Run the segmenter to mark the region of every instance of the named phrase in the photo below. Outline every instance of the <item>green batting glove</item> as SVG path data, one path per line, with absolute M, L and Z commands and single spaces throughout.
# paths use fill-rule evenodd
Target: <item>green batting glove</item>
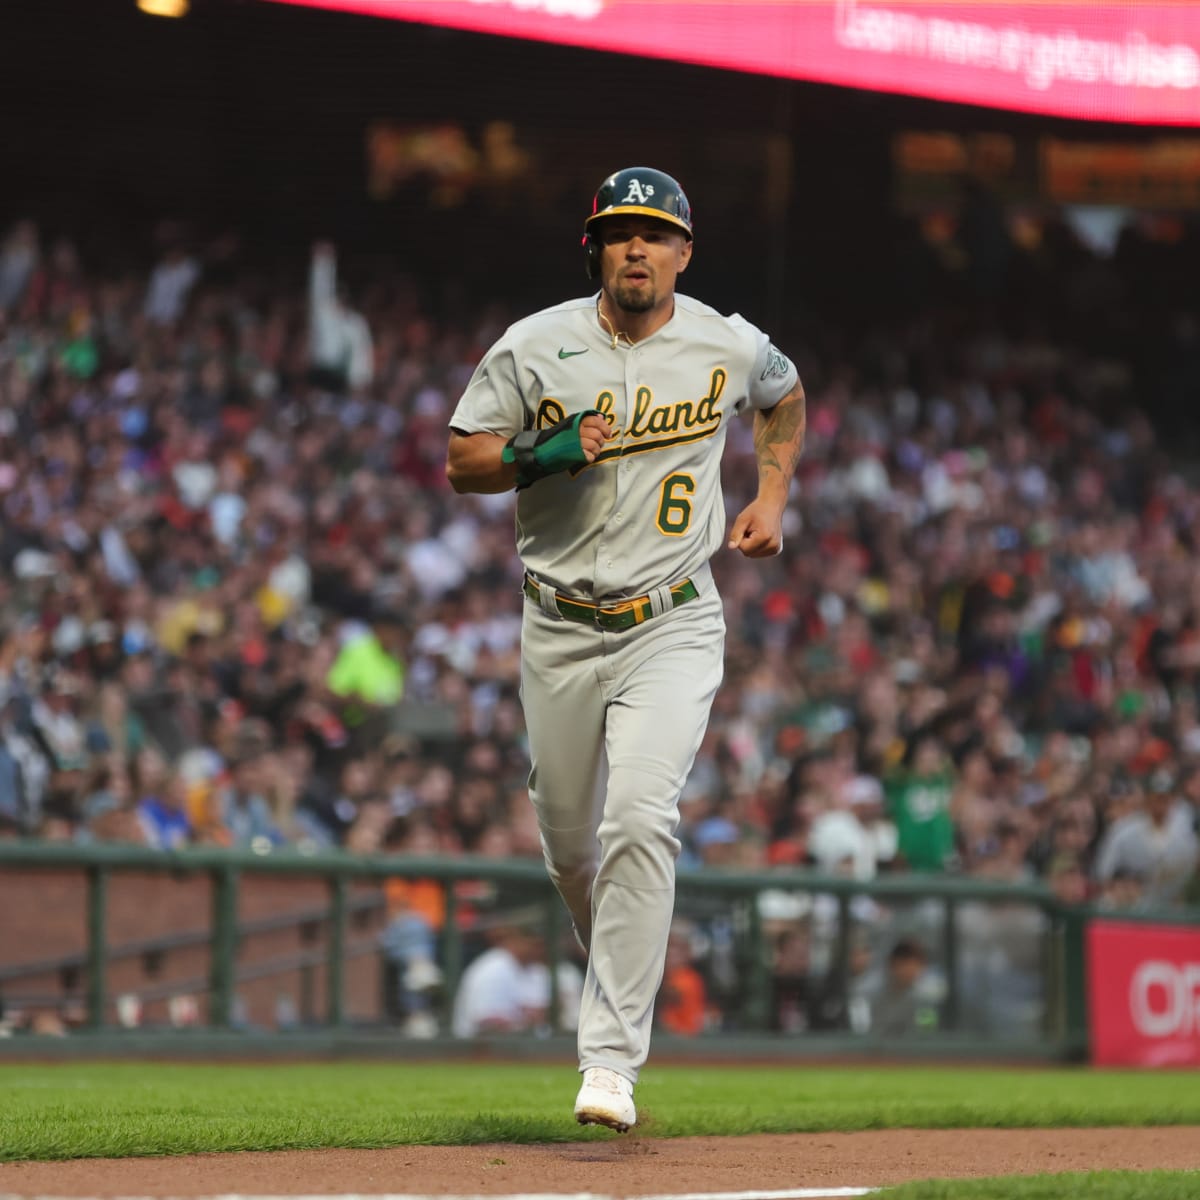
M 587 409 L 542 430 L 526 430 L 509 439 L 502 452 L 502 460 L 507 463 L 515 463 L 518 468 L 517 487 L 525 487 L 538 480 L 588 463 L 581 445 L 580 426 L 584 418 L 590 415 L 603 415 L 598 410 Z

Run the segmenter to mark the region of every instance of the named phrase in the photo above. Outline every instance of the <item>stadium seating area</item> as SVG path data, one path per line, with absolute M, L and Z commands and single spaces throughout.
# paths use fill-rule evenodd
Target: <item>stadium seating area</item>
M 517 689 L 520 598 L 510 496 L 457 498 L 443 479 L 447 419 L 478 355 L 519 311 L 432 303 L 418 281 L 381 271 L 339 309 L 316 251 L 309 286 L 261 271 L 238 244 L 216 238 L 199 251 L 167 239 L 139 270 L 93 270 L 77 247 L 24 221 L 4 233 L 0 263 L 0 837 L 177 845 L 280 845 L 537 857 Z M 1046 262 L 1026 259 L 1024 285 L 999 306 L 966 282 L 921 293 L 906 316 L 843 329 L 797 321 L 786 342 L 807 383 L 810 426 L 782 556 L 765 564 L 717 555 L 729 630 L 726 682 L 681 806 L 685 864 L 755 870 L 808 864 L 826 872 L 953 871 L 1006 880 L 1047 879 L 1064 899 L 1159 907 L 1197 898 L 1197 819 L 1200 812 L 1200 523 L 1200 486 L 1140 406 L 1148 386 L 1159 410 L 1200 397 L 1200 330 L 1194 310 L 1165 313 L 1131 293 L 1146 280 L 1136 238 L 1126 260 L 1096 257 L 1067 237 Z M 313 353 L 315 325 L 364 319 L 369 358 L 357 368 Z M 735 512 L 756 480 L 749 422 L 732 423 L 726 459 L 726 504 Z

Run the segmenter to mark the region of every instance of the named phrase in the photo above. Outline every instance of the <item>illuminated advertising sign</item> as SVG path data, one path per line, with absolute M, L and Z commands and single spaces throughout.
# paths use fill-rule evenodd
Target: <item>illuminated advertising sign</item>
M 1078 0 L 1048 0 L 1042 3 L 956 2 L 949 0 L 584 0 L 274 0 L 289 3 L 714 66 L 738 70 L 1008 109 L 1088 119 L 1200 127 L 1200 4 L 1185 0 L 1163 3 L 1085 3 Z
M 1087 934 L 1089 1021 L 1093 1062 L 1097 1065 L 1200 1066 L 1200 929 L 1098 920 L 1090 923 Z

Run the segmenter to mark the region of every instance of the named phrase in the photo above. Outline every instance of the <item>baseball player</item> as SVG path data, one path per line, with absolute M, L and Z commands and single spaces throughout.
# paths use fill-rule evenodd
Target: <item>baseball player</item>
M 589 960 L 577 1031 L 582 1084 L 574 1108 L 576 1119 L 624 1131 L 637 1122 L 632 1090 L 648 1054 L 654 999 L 661 982 L 673 909 L 679 796 L 701 741 L 723 670 L 724 619 L 708 563 L 723 542 L 751 558 L 777 555 L 782 545 L 782 516 L 805 431 L 805 396 L 794 365 L 755 326 L 674 291 L 694 249 L 691 208 L 677 181 L 659 170 L 637 167 L 614 172 L 599 187 L 583 236 L 587 275 L 599 281 L 600 292 L 544 310 L 513 324 L 482 358 L 451 419 L 447 475 L 459 494 L 517 490 L 516 543 L 525 571 L 521 692 L 531 751 L 530 795 L 537 812 L 547 869 L 569 910 Z M 752 408 L 760 489 L 727 532 L 719 466 L 728 420 Z

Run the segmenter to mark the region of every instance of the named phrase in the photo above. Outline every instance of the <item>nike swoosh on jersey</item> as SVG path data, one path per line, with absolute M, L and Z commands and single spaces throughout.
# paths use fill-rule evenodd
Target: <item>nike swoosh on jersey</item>
M 564 359 L 589 352 L 587 348 L 579 350 L 574 350 L 570 351 L 560 348 L 558 352 L 559 359 Z

